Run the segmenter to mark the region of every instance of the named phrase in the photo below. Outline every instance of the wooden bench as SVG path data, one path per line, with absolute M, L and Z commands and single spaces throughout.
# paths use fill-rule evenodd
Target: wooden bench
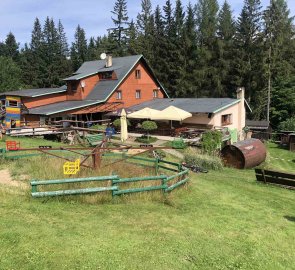
M 100 144 L 103 140 L 104 138 L 104 134 L 96 134 L 94 135 L 86 135 L 86 139 L 91 146 L 96 146 Z
M 257 181 L 264 182 L 266 185 L 266 183 L 278 185 L 288 188 L 295 189 L 295 174 L 293 174 L 281 172 L 270 170 L 259 169 L 255 169 L 256 177 Z

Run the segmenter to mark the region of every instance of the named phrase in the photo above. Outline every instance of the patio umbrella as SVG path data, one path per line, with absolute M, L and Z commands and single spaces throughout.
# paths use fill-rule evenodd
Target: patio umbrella
M 123 142 L 127 140 L 128 138 L 127 122 L 126 113 L 124 109 L 123 109 L 121 113 L 120 122 L 121 120 L 121 141 Z
M 132 113 L 130 114 L 128 114 L 128 118 L 143 119 L 151 119 L 155 116 L 160 113 L 160 111 L 147 107 L 143 109 Z
M 174 106 L 170 106 L 165 109 L 161 111 L 158 112 L 158 114 L 152 116 L 151 120 L 165 120 L 178 121 L 182 121 L 190 117 L 192 117 L 192 114 L 186 111 L 181 109 Z

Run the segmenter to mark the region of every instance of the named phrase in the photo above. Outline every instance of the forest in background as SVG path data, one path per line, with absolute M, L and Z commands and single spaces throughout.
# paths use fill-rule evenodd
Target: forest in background
M 86 31 L 78 24 L 73 42 L 69 45 L 62 22 L 47 17 L 43 25 L 37 17 L 34 22 L 30 41 L 21 48 L 13 33 L 8 33 L 6 39 L 0 42 L 0 91 L 34 88 L 55 87 L 65 83 L 61 80 L 76 70 L 85 61 L 98 60 L 101 53 L 105 52 L 117 57 L 142 53 L 171 97 L 235 97 L 237 87 L 244 86 L 246 90 L 246 98 L 253 110 L 250 117 L 254 119 L 266 119 L 269 88 L 271 95 L 270 118 L 273 127 L 295 115 L 295 46 L 293 18 L 290 14 L 286 0 L 272 0 L 266 9 L 262 8 L 260 0 L 244 0 L 244 4 L 238 17 L 234 18 L 230 4 L 226 0 L 220 7 L 217 0 L 199 0 L 184 6 L 180 0 L 173 1 L 167 0 L 164 6 L 152 7 L 151 0 L 141 0 L 141 12 L 133 19 L 129 18 L 127 0 L 116 0 L 111 16 L 113 23 L 108 30 L 108 35 L 86 38 Z

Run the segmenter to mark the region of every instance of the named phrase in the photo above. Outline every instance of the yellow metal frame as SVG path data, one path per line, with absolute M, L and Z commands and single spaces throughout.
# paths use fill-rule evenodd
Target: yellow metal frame
M 77 174 L 78 171 L 79 173 L 80 167 L 80 159 L 75 160 L 77 161 L 72 162 L 68 162 L 64 163 L 63 167 L 63 171 L 64 175 L 73 175 Z

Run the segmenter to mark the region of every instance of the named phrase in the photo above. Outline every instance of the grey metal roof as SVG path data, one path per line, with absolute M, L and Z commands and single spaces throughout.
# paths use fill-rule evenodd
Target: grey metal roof
M 224 98 L 177 98 L 173 99 L 156 99 L 142 103 L 141 104 L 129 107 L 128 109 L 133 110 L 139 110 L 144 108 L 149 107 L 153 109 L 162 110 L 172 105 L 179 108 L 192 113 L 216 113 L 225 109 L 239 102 L 239 99 Z
M 81 67 L 70 77 L 64 80 L 79 80 L 88 76 L 102 72 L 115 71 L 117 79 L 113 80 L 100 80 L 94 88 L 85 99 L 90 100 L 106 100 L 117 88 L 138 62 L 141 58 L 146 64 L 146 61 L 142 55 L 133 55 L 135 56 L 130 56 L 113 58 L 113 63 L 112 67 L 105 68 L 105 60 L 90 61 L 83 63 Z M 147 67 L 161 88 L 165 93 L 169 97 L 164 88 L 156 78 L 151 68 L 147 64 Z
M 37 97 L 51 94 L 58 93 L 62 93 L 67 91 L 67 89 L 66 85 L 65 85 L 58 88 L 44 88 L 32 89 L 28 89 L 13 91 L 9 91 L 1 93 L 0 94 L 1 95 L 7 95 L 23 97 Z
M 135 56 L 130 56 L 113 58 L 112 61 L 112 67 L 107 67 L 109 68 L 105 68 L 106 60 L 89 61 L 83 63 L 81 67 L 73 74 L 73 76 L 63 79 L 66 80 L 78 80 L 89 76 L 97 73 L 111 71 L 118 70 L 122 70 L 122 73 L 126 73 L 139 61 L 142 56 L 143 55 L 133 55 Z M 118 80 L 120 79 L 118 76 Z
M 267 129 L 268 128 L 270 123 L 268 122 L 270 121 L 263 120 L 259 121 L 253 120 L 246 120 L 246 126 L 248 126 L 250 128 L 265 129 Z
M 66 101 L 42 106 L 29 109 L 29 114 L 46 115 L 51 115 L 66 111 L 68 111 L 76 109 L 83 108 L 87 106 L 93 105 L 101 103 L 101 101 L 95 101 L 84 100 L 80 101 Z

